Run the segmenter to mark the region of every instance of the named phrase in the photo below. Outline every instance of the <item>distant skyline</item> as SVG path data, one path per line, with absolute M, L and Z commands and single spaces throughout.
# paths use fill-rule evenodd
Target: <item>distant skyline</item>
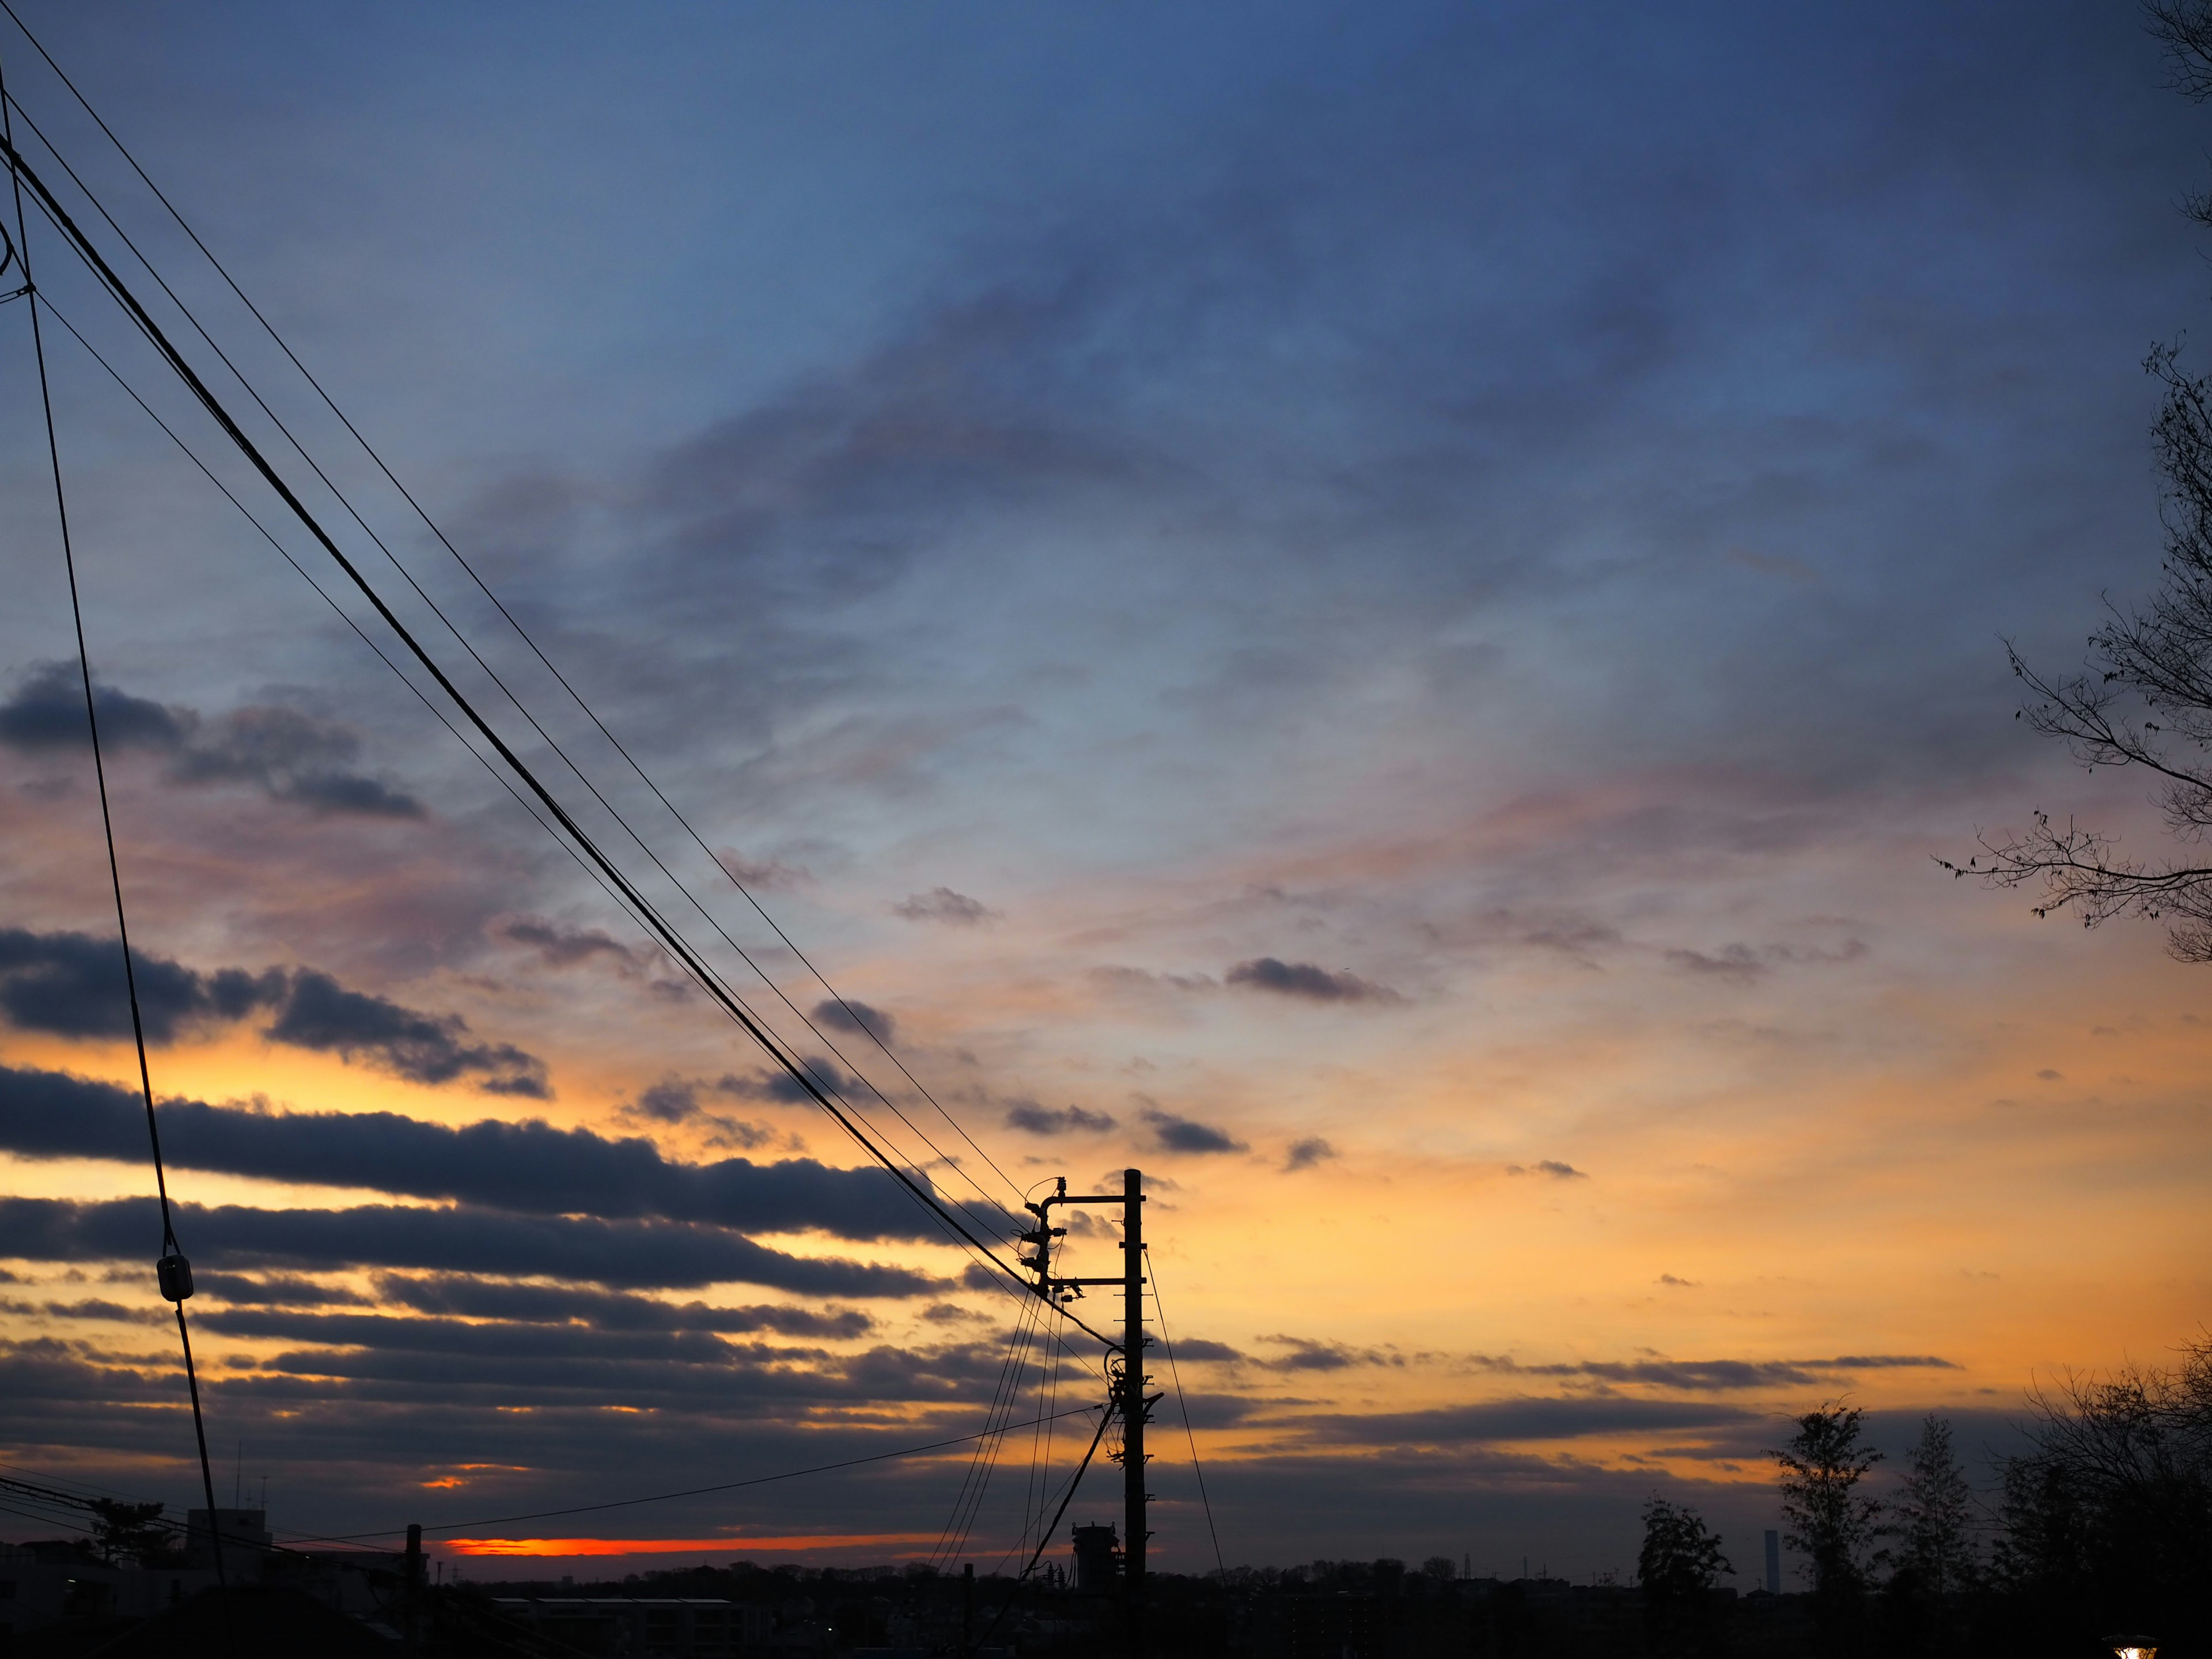
M 1630 1566 L 1655 1492 L 1701 1509 L 1755 1580 L 1784 1413 L 1847 1397 L 1894 1456 L 1941 1410 L 1966 1455 L 2002 1453 L 2024 1389 L 2067 1370 L 2154 1360 L 2200 1329 L 2212 984 L 2149 927 L 2083 932 L 1942 874 L 2033 808 L 2160 835 L 2133 780 L 2078 772 L 2014 720 L 2002 639 L 2063 665 L 2101 600 L 2142 592 L 2160 558 L 2149 347 L 2207 316 L 2203 238 L 2175 210 L 2203 172 L 2204 122 L 2125 7 L 1625 5 L 18 9 L 441 526 L 684 812 L 695 847 L 356 449 L 9 25 L 7 86 L 385 538 L 788 1000 L 764 1009 L 830 1074 L 866 1078 L 888 1136 L 971 1199 L 1136 1166 L 1207 1484 L 1231 1563 L 1470 1556 L 1577 1577 Z M 779 1079 L 70 340 L 48 334 L 114 805 L 212 1434 L 282 1530 L 436 1525 L 774 1474 L 979 1427 L 1015 1307 Z M 0 1459 L 182 1507 L 198 1487 L 168 1326 L 24 306 L 0 307 Z M 966 1453 L 509 1529 L 546 1572 L 651 1562 L 925 1558 L 953 1508 Z M 55 239 L 30 235 L 41 288 L 321 580 L 319 556 Z M 1212 1565 L 1172 1399 L 1154 1445 L 1161 1565 Z M 1038 1498 L 1011 1446 L 962 1559 L 1012 1549 Z M 726 878 L 734 875 L 859 1016 L 841 1008 Z M 1103 1215 L 1076 1224 L 1073 1260 L 1103 1261 Z

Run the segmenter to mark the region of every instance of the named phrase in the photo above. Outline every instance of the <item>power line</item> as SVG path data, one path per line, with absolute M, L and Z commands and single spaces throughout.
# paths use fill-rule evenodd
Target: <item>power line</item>
M 21 220 L 21 187 L 27 182 L 41 210 L 62 234 L 65 241 L 131 319 L 140 331 L 174 371 L 241 453 L 392 629 L 408 650 L 509 769 L 536 797 L 545 811 L 560 827 L 557 832 L 530 806 L 504 775 L 494 770 L 504 785 L 574 858 L 593 875 L 594 880 L 609 891 L 621 907 L 630 911 L 652 936 L 657 936 L 686 974 L 704 989 L 713 1000 L 878 1164 L 897 1181 L 908 1195 L 940 1226 L 945 1228 L 954 1242 L 971 1249 L 979 1258 L 1012 1282 L 1012 1288 L 1026 1292 L 1030 1287 L 968 1228 L 959 1215 L 950 1210 L 931 1192 L 907 1174 L 851 1120 L 854 1116 L 861 1116 L 854 1108 L 844 1110 L 830 1097 L 839 1092 L 830 1080 L 813 1076 L 814 1067 L 782 1047 L 781 1040 L 766 1028 L 743 1000 L 696 951 L 669 919 L 660 915 L 657 908 L 591 837 L 459 688 L 372 586 L 358 568 L 337 544 L 301 500 L 272 466 L 154 321 L 121 279 L 100 256 L 12 143 L 12 130 L 7 135 L 4 147 L 15 182 L 19 225 Z M 150 264 L 146 269 L 205 341 L 246 388 L 249 395 L 291 443 L 314 472 L 539 735 L 589 790 L 595 799 L 631 837 L 655 866 L 678 889 L 731 947 L 757 973 L 760 969 L 741 946 L 737 945 L 720 923 L 673 873 L 586 775 L 399 562 L 351 504 L 235 368 Z M 136 401 L 178 442 L 188 456 L 244 512 L 234 494 L 223 485 L 175 433 L 154 415 L 150 407 L 144 403 L 121 377 L 64 319 L 64 324 L 110 374 L 124 386 Z M 1012 1425 L 1009 1423 L 986 1428 L 983 1443 L 991 1450 L 989 1457 L 984 1462 L 975 1484 L 973 1500 L 967 1508 L 969 1520 L 962 1526 L 971 1525 L 986 1483 L 988 1483 L 991 1467 L 995 1462 L 995 1448 Z M 133 253 L 140 258 L 141 264 L 147 264 L 137 248 L 93 194 L 76 175 L 64 158 L 56 158 Z M 1025 1355 L 1033 1329 L 1032 1316 L 1041 1316 L 1038 1310 L 1028 1307 L 1028 1297 L 1024 1297 L 1024 1318 L 1017 1322 L 1016 1340 L 1020 1354 Z M 869 1084 L 879 1099 L 883 1099 L 903 1124 L 915 1132 L 942 1158 L 945 1155 L 880 1090 Z M 304 577 L 306 574 L 271 534 L 250 512 L 244 515 Z M 819 1030 L 769 976 L 763 972 L 760 977 L 819 1036 Z M 1110 1347 L 1113 1344 L 1082 1322 L 1051 1303 L 1054 1312 Z M 1018 1356 L 1014 1359 L 1013 1377 L 1015 1385 L 1004 1397 L 1009 1410 L 1018 1394 L 1018 1381 L 1025 1361 Z M 360 631 L 358 625 L 319 585 L 307 578 L 327 603 L 343 616 L 358 634 Z M 201 1433 L 204 1484 L 208 1486 L 210 1510 L 213 1507 L 211 1470 L 207 1468 L 204 1430 Z M 84 652 L 79 651 L 87 693 L 88 715 L 93 703 L 88 661 L 85 658 Z M 888 1048 L 864 1019 L 854 1013 L 853 1017 L 880 1047 L 889 1053 Z M 179 1308 L 180 1337 L 185 1340 L 188 1376 L 191 1376 L 188 1340 L 181 1311 Z M 399 676 L 419 698 L 428 701 L 420 689 L 404 673 Z M 151 1121 L 152 1101 L 149 1079 L 143 1079 Z M 459 730 L 432 704 L 434 712 L 438 713 L 442 722 L 459 738 Z M 473 744 L 465 744 L 481 763 L 490 766 L 489 759 L 477 751 Z M 196 1376 L 192 1376 L 196 1422 L 198 1420 L 198 1405 Z M 398 672 L 396 664 L 379 648 L 378 654 L 388 666 Z M 685 827 L 696 841 L 701 839 L 686 821 Z M 116 880 L 118 909 L 120 905 L 119 874 Z M 6 106 L 20 110 L 12 99 L 6 100 Z M 853 1012 L 842 998 L 838 999 L 848 1014 Z M 645 776 L 625 750 L 625 758 Z M 1055 1341 L 1064 1346 L 1064 1338 L 1054 1333 Z M 932 1098 L 932 1103 L 942 1115 L 945 1109 Z M 31 123 L 27 112 L 26 124 L 35 132 L 35 124 Z M 834 988 L 829 986 L 826 979 L 821 980 L 825 988 L 836 994 Z M 591 716 L 604 732 L 604 722 L 599 722 L 596 714 Z M 163 1189 L 165 1222 L 167 1218 L 166 1190 Z M 836 1045 L 825 1037 L 822 1038 L 836 1052 Z M 48 418 L 51 441 L 51 405 L 48 404 Z M 588 708 L 579 696 L 577 702 L 590 714 Z M 807 964 L 820 980 L 818 969 L 814 969 L 811 962 Z M 110 828 L 110 845 L 111 845 L 111 865 L 112 855 L 112 827 Z M 496 604 L 496 597 L 485 589 L 488 596 Z M 143 1036 L 141 1048 L 142 1073 L 143 1072 Z M 648 776 L 645 780 L 660 795 Z M 56 458 L 57 483 L 58 489 L 58 463 Z M 105 804 L 104 773 L 101 796 Z M 43 374 L 43 351 L 40 349 L 40 362 Z M 991 1167 L 1004 1179 L 1004 1172 Z M 575 696 L 573 686 L 568 688 L 572 696 Z M 957 1162 L 946 1159 L 957 1169 Z M 74 570 L 72 565 L 72 585 L 74 589 Z M 362 635 L 374 648 L 374 643 Z M 966 1177 L 973 1186 L 973 1177 Z M 466 569 L 466 560 L 460 560 Z M 454 556 L 459 561 L 459 555 L 455 551 Z M 44 134 L 40 134 L 40 140 L 44 143 Z M 761 908 L 752 900 L 757 910 Z M 129 964 L 126 947 L 126 969 Z M 667 805 L 665 795 L 659 797 Z M 944 1114 L 951 1122 L 950 1114 Z M 167 1242 L 173 1243 L 173 1234 Z M 996 1417 L 995 1405 L 992 1416 Z M 610 741 L 615 741 L 608 732 Z M 543 660 L 543 652 L 538 653 Z M 745 891 L 739 883 L 740 891 Z M 674 811 L 672 805 L 670 805 L 670 811 Z M 779 936 L 781 936 L 781 929 L 778 929 Z
M 1218 1565 L 1225 1581 L 1226 1571 L 1194 1439 L 1186 1395 L 1181 1387 L 1179 1374 L 1160 1297 L 1160 1287 L 1157 1265 L 1147 1244 L 1145 1248 L 1145 1259 L 1148 1266 L 1156 1312 L 1159 1317 L 1163 1343 L 1170 1364 L 1180 1411 L 1183 1419 L 1194 1472 Z
M 817 1041 L 821 1042 L 833 1054 L 836 1055 L 838 1060 L 851 1070 L 860 1081 L 899 1119 L 899 1121 L 914 1132 L 939 1159 L 945 1163 L 974 1188 L 987 1203 L 995 1203 L 975 1179 L 973 1176 L 961 1169 L 957 1159 L 949 1158 L 905 1114 L 896 1103 L 870 1079 L 862 1070 L 855 1066 L 804 1010 L 800 1009 L 744 947 L 727 931 L 679 877 L 673 873 L 619 810 L 607 798 L 557 740 L 552 735 L 493 666 L 486 659 L 407 567 L 399 560 L 398 556 L 369 524 L 346 494 L 316 460 L 294 433 L 291 428 L 276 412 L 252 382 L 198 319 L 191 309 L 174 290 L 100 200 L 98 196 L 76 172 L 65 157 L 47 137 L 27 109 L 26 111 L 18 102 L 14 108 L 22 117 L 27 128 L 40 141 L 70 179 L 151 277 L 192 330 L 202 338 L 214 354 L 276 429 L 329 492 L 331 496 L 539 738 L 591 795 L 604 812 L 626 834 L 665 878 L 689 902 L 692 907 L 715 933 L 762 981 L 763 983 L 804 1024 Z M 481 578 L 476 578 L 473 570 L 448 542 L 448 549 L 482 588 Z M 830 1079 L 817 1076 L 817 1079 L 828 1091 L 842 1097 L 842 1092 Z M 488 586 L 484 590 L 495 605 L 499 605 L 495 595 L 491 595 Z M 525 641 L 530 643 L 534 652 L 537 648 L 533 641 Z M 437 532 L 435 524 L 430 524 L 434 533 Z M 695 842 L 697 838 L 696 832 L 691 831 Z M 1006 1179 L 1003 1171 L 998 1171 L 1004 1181 Z M 649 787 L 653 787 L 648 777 L 646 781 Z M 1006 1182 L 1012 1191 L 1012 1184 L 1010 1180 Z M 719 868 L 721 868 L 719 860 L 714 860 Z M 592 712 L 586 707 L 585 711 L 588 715 Z M 190 226 L 184 227 L 190 235 Z M 991 1167 L 997 1171 L 997 1166 L 994 1163 Z M 343 413 L 339 412 L 339 418 L 344 420 Z M 281 338 L 278 341 L 280 347 L 283 346 Z M 849 1006 L 847 1007 L 847 1013 L 851 1014 Z M 755 902 L 755 909 L 761 908 Z M 264 328 L 269 326 L 264 318 Z M 228 272 L 223 273 L 228 283 Z M 307 376 L 313 385 L 313 376 Z M 325 392 L 325 401 L 330 401 Z M 570 696 L 575 695 L 570 687 Z M 554 671 L 556 678 L 562 678 Z M 597 722 L 597 715 L 591 716 Z M 961 1200 L 964 1209 L 966 1201 Z M 82 94 L 77 94 L 82 103 Z M 632 761 L 634 769 L 637 763 Z M 73 85 L 70 89 L 74 93 L 76 90 Z M 175 210 L 171 208 L 171 212 L 174 215 Z M 543 653 L 538 653 L 543 661 Z M 504 607 L 500 607 L 505 615 Z M 827 988 L 827 981 L 823 981 Z M 247 301 L 249 309 L 252 308 Z M 796 951 L 796 945 L 791 947 Z M 20 19 L 16 20 L 21 27 Z M 520 624 L 515 624 L 520 631 Z M 359 434 L 355 433 L 357 441 Z M 622 746 L 617 744 L 617 750 Z M 665 798 L 662 797 L 665 805 Z
M 77 343 L 281 556 L 454 738 L 494 778 L 518 805 L 649 939 L 652 929 L 582 856 L 544 819 L 505 775 L 471 744 L 447 717 L 300 562 L 130 383 L 49 299 L 46 308 Z M 1055 1352 L 1066 1351 L 1066 1339 L 1054 1333 Z
M 150 177 L 119 137 L 5 0 L 0 0 L 0 9 L 4 9 L 12 21 L 132 170 L 155 197 L 241 303 L 434 536 L 552 676 L 709 860 L 731 883 L 777 937 L 798 958 L 823 988 L 830 995 L 842 1012 L 866 1035 L 902 1074 L 929 1103 L 970 1148 L 1012 1189 L 1015 1183 L 988 1154 L 913 1074 L 890 1048 L 885 1039 L 873 1027 L 826 978 L 801 948 L 771 916 L 751 891 L 735 872 L 727 869 L 688 819 L 674 805 L 567 678 L 551 661 L 517 617 L 517 619 L 477 571 L 447 536 L 413 494 L 409 490 L 375 448 L 335 401 L 319 379 L 309 370 L 276 328 L 245 292 L 214 252 L 210 249 L 168 197 Z M 170 292 L 170 297 L 179 304 L 180 310 L 185 308 L 163 283 L 164 292 Z M 88 198 L 92 195 L 80 180 L 77 181 Z M 132 252 L 145 264 L 143 255 L 138 255 L 134 245 Z M 822 1033 L 808 1021 L 818 1037 Z M 876 1091 L 890 1104 L 887 1097 L 883 1097 L 880 1091 Z M 844 1060 L 844 1056 L 838 1055 L 849 1066 L 850 1060 Z M 227 356 L 224 359 L 227 367 L 231 366 Z M 207 337 L 204 330 L 199 330 L 204 338 Z M 102 208 L 102 217 L 109 217 Z M 354 510 L 347 504 L 349 514 Z M 194 320 L 194 327 L 198 330 L 197 320 Z M 359 514 L 353 514 L 360 523 Z M 386 549 L 386 557 L 392 557 Z M 261 402 L 257 394 L 255 401 Z M 396 568 L 398 562 L 393 559 Z M 268 405 L 262 405 L 265 412 Z M 240 383 L 245 384 L 242 374 Z M 121 235 L 120 227 L 116 228 Z M 41 142 L 46 142 L 41 133 Z M 238 371 L 233 367 L 234 375 Z M 286 432 L 289 440 L 291 434 Z
M 57 514 L 70 604 L 127 996 L 162 1227 L 162 1255 L 157 1267 L 161 1293 L 173 1306 L 191 1405 L 194 1428 L 210 1518 L 210 1536 L 220 1534 L 212 1521 L 216 1507 L 201 1398 L 183 1303 L 191 1293 L 190 1268 L 174 1233 L 146 1048 L 144 1026 L 127 929 L 127 921 L 70 523 L 40 316 L 40 296 L 33 276 L 20 179 L 11 180 L 19 257 L 22 267 Z M 0 141 L 13 151 L 9 98 L 0 80 Z M 224 1577 L 219 1535 L 214 1549 L 218 1582 Z
M 602 849 L 444 671 L 232 417 L 9 140 L 0 145 L 10 167 L 88 269 L 123 308 L 226 434 L 377 612 L 443 692 L 565 833 L 640 915 L 651 932 L 728 1016 L 944 1228 L 1018 1289 L 1031 1294 L 1026 1280 L 970 1231 L 965 1221 L 891 1158 L 853 1120 L 857 1114 L 832 1098 L 805 1066 L 795 1058 Z M 1055 1311 L 1109 1348 L 1117 1345 L 1063 1310 Z

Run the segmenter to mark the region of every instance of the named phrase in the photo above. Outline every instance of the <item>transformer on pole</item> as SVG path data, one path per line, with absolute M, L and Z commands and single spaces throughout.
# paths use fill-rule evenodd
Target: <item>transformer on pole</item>
M 1038 1218 L 1036 1230 L 1023 1237 L 1037 1252 L 1022 1262 L 1037 1274 L 1036 1293 L 1058 1304 L 1080 1296 L 1085 1285 L 1120 1285 L 1124 1294 L 1123 1333 L 1118 1356 L 1109 1354 L 1109 1379 L 1113 1407 L 1121 1419 L 1125 1510 L 1121 1585 L 1127 1648 L 1131 1659 L 1143 1659 L 1145 1646 L 1146 1558 L 1148 1528 L 1144 1431 L 1152 1407 L 1160 1396 L 1148 1394 L 1143 1352 L 1150 1340 L 1145 1335 L 1141 1170 L 1126 1169 L 1121 1194 L 1069 1194 L 1063 1177 L 1052 1195 L 1025 1206 Z M 1123 1272 L 1116 1277 L 1059 1277 L 1051 1272 L 1052 1242 L 1066 1231 L 1050 1225 L 1049 1211 L 1056 1204 L 1115 1204 L 1122 1206 Z

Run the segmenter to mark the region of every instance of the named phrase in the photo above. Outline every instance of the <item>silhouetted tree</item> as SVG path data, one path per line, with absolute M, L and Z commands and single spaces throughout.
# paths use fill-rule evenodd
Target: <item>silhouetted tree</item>
M 124 1558 L 134 1557 L 166 1544 L 168 1531 L 157 1523 L 165 1506 L 161 1503 L 134 1504 L 94 1498 L 88 1502 L 94 1514 L 94 1544 L 104 1561 L 112 1564 Z
M 2084 768 L 2136 766 L 2155 780 L 2152 797 L 2176 838 L 2200 846 L 2212 835 L 2212 380 L 2183 372 L 2173 345 L 2152 349 L 2144 368 L 2164 384 L 2166 397 L 2153 428 L 2166 543 L 2160 583 L 2148 604 L 2125 611 L 2107 602 L 2107 619 L 2091 636 L 2081 672 L 2052 676 L 2031 667 L 2008 641 L 2009 665 L 2029 692 L 2017 715 L 2039 732 L 2062 739 Z M 2120 854 L 2115 838 L 2037 811 L 2025 834 L 1980 838 L 1982 851 L 1962 865 L 1939 860 L 1955 876 L 1977 876 L 1991 887 L 2039 889 L 2039 916 L 2069 909 L 2088 927 L 2126 914 L 2167 923 L 2170 950 L 2183 962 L 2212 963 L 2212 864 L 2199 857 L 2148 860 Z M 2169 85 L 2197 103 L 2212 100 L 2212 0 L 2145 0 L 2147 24 L 2165 48 Z M 2212 228 L 2212 192 L 2197 191 L 2183 205 L 2189 216 Z
M 1954 1651 L 1963 1610 L 1958 1604 L 1960 1595 L 1974 1580 L 1977 1564 L 1971 1535 L 1972 1492 L 1955 1456 L 1949 1423 L 1937 1413 L 1925 1417 L 1887 1532 L 1898 1545 L 1881 1557 L 1893 1568 L 1882 1598 L 1882 1650 L 1899 1658 Z
M 1863 1619 L 1866 1559 L 1881 1526 L 1880 1500 L 1860 1489 L 1866 1474 L 1883 1455 L 1863 1441 L 1862 1410 L 1832 1402 L 1796 1418 L 1796 1431 L 1784 1448 L 1769 1452 L 1782 1469 L 1780 1486 L 1787 1543 L 1809 1559 L 1814 1583 L 1814 1616 L 1826 1652 L 1848 1652 L 1856 1645 Z
M 2034 1417 L 2027 1428 L 2034 1449 L 2008 1463 L 1997 1569 L 2012 1599 L 2039 1625 L 2085 1637 L 2116 1628 L 2148 1628 L 2179 1650 L 2201 1649 L 2212 1636 L 2204 1590 L 2212 1550 L 2212 1340 L 2185 1347 L 2182 1364 L 2173 1368 L 2131 1367 L 2103 1379 L 2070 1379 L 2061 1389 L 2030 1397 Z
M 1930 1593 L 1940 1597 L 1966 1589 L 1973 1578 L 1976 1562 L 1972 1538 L 1972 1500 L 1970 1486 L 1954 1453 L 1950 1423 L 1937 1413 L 1928 1414 L 1911 1454 L 1902 1494 L 1895 1506 L 1894 1534 L 1902 1544 L 1896 1559 L 1899 1571 L 1910 1574 Z
M 1644 1533 L 1637 1568 L 1644 1607 L 1648 1649 L 1654 1656 L 1707 1656 L 1714 1652 L 1717 1632 L 1711 1595 L 1722 1575 L 1735 1571 L 1722 1552 L 1719 1538 L 1708 1530 L 1697 1511 L 1654 1496 L 1644 1510 Z

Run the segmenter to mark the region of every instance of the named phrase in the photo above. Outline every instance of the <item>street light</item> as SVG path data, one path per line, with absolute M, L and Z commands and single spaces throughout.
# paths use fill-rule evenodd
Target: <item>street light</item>
M 2154 1641 L 2142 1637 L 2121 1637 L 2106 1638 L 2117 1659 L 2156 1659 L 2158 1646 Z

